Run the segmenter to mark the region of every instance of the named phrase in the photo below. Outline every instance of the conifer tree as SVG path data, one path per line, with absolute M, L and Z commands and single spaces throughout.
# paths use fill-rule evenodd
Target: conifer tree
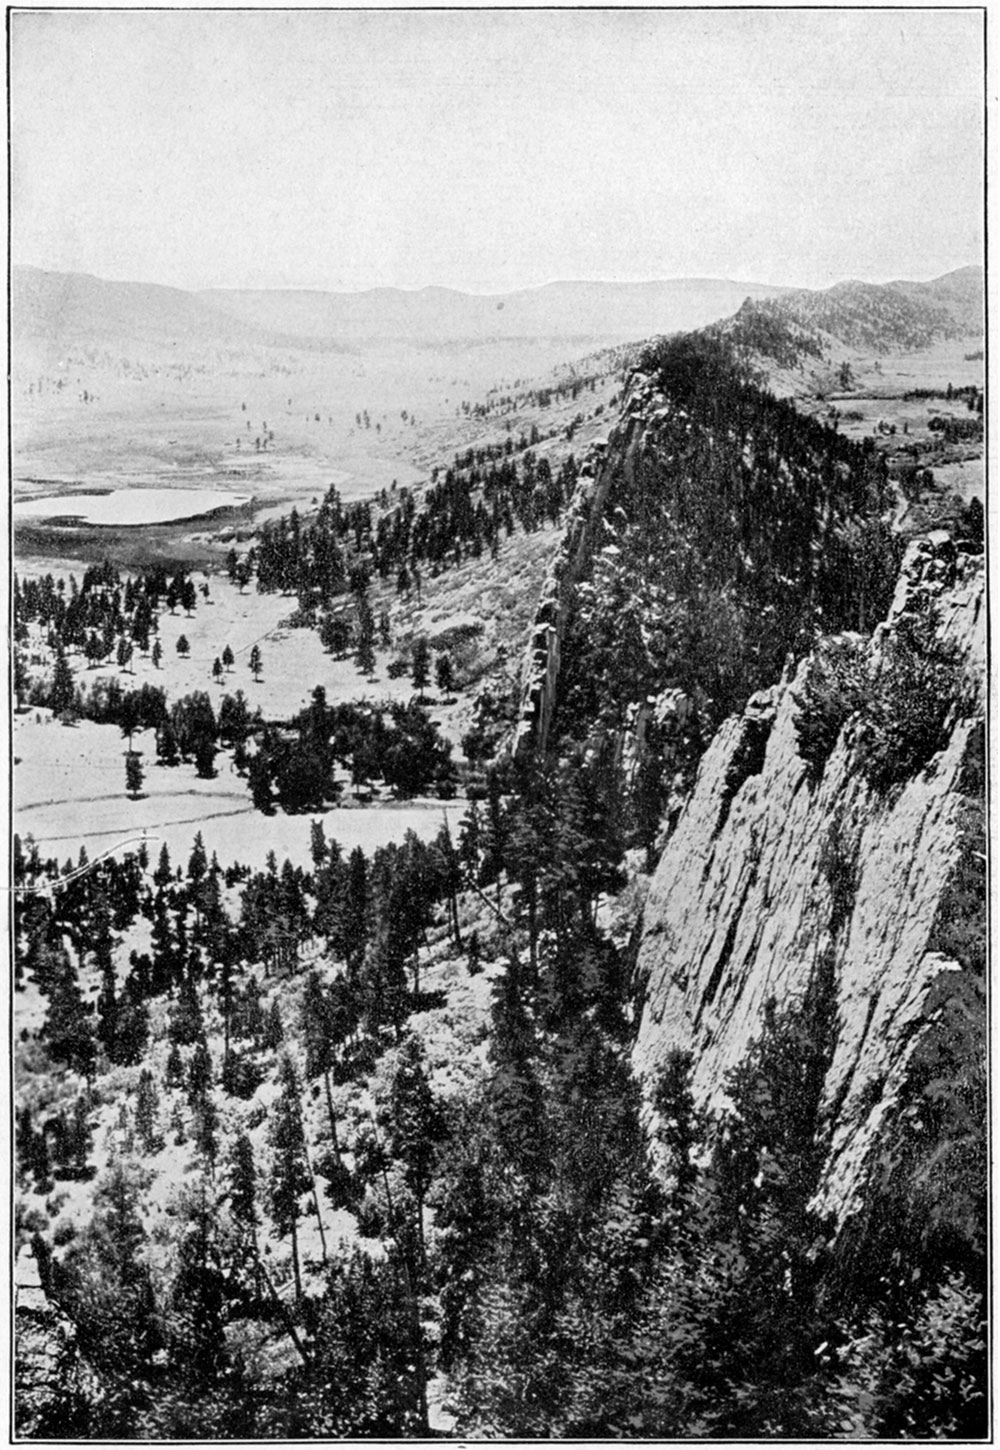
M 144 1067 L 140 1073 L 136 1096 L 135 1119 L 135 1128 L 145 1153 L 154 1153 L 159 1151 L 163 1144 L 158 1122 L 159 1100 L 151 1070 Z
M 132 799 L 137 799 L 142 789 L 144 781 L 144 773 L 140 757 L 137 753 L 130 751 L 126 756 L 126 790 Z
M 444 1119 L 430 1089 L 422 1040 L 410 1031 L 401 1043 L 392 1080 L 387 1114 L 383 1125 L 388 1149 L 392 1156 L 402 1164 L 404 1182 L 415 1200 L 417 1236 L 421 1262 L 424 1258 L 424 1202 L 434 1176 L 436 1156 L 444 1134 Z
M 411 663 L 411 676 L 414 687 L 418 693 L 418 699 L 422 700 L 424 691 L 429 681 L 430 675 L 430 654 L 428 642 L 425 636 L 418 636 L 413 647 Z
M 180 755 L 177 738 L 172 724 L 168 718 L 163 723 L 157 733 L 156 746 L 157 757 L 163 766 L 174 767 L 179 763 Z
M 72 671 L 61 647 L 56 652 L 52 683 L 49 694 L 49 706 L 55 715 L 61 714 L 73 706 L 75 695 Z
M 357 668 L 364 674 L 371 674 L 375 667 L 374 636 L 374 621 L 371 608 L 366 597 L 361 596 L 358 608 L 358 637 L 356 655 Z
M 282 1054 L 279 1070 L 280 1093 L 269 1113 L 268 1140 L 271 1158 L 266 1194 L 270 1214 L 280 1237 L 290 1237 L 296 1298 L 301 1301 L 302 1287 L 298 1242 L 299 1199 L 311 1186 L 311 1177 L 308 1170 L 298 1080 L 293 1064 L 287 1054 Z
M 91 1021 L 84 1004 L 76 970 L 64 954 L 55 971 L 48 990 L 48 1007 L 43 1032 L 51 1055 L 88 1079 L 92 1078 L 96 1061 L 96 1044 Z
M 173 873 L 170 861 L 168 846 L 164 841 L 159 854 L 158 864 L 153 876 L 154 884 L 161 890 L 173 881 Z
M 435 677 L 438 690 L 446 697 L 451 696 L 455 688 L 454 677 L 454 670 L 450 656 L 443 654 L 437 656 L 435 663 Z
M 195 836 L 187 868 L 187 878 L 193 888 L 197 888 L 203 880 L 208 868 L 208 860 L 201 831 L 199 830 Z

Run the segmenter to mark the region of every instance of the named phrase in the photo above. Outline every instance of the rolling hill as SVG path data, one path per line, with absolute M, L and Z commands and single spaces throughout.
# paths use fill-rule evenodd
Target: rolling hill
M 873 354 L 901 353 L 922 349 L 942 341 L 981 336 L 983 325 L 983 273 L 980 267 L 966 267 L 929 282 L 864 283 L 852 279 L 822 291 L 794 290 L 776 298 L 756 299 L 748 297 L 739 311 L 723 328 L 737 341 L 788 366 L 792 354 L 821 356 L 835 345 Z
M 353 342 L 398 341 L 425 343 L 545 337 L 620 341 L 704 325 L 735 310 L 747 296 L 762 298 L 776 295 L 784 289 L 717 279 L 681 279 L 629 284 L 585 281 L 559 282 L 502 295 L 473 295 L 441 287 L 429 287 L 415 291 L 381 288 L 358 293 L 291 291 L 214 291 L 198 294 L 211 306 L 248 324 L 303 337 L 334 337 Z
M 14 364 L 40 353 L 51 359 L 84 347 L 147 356 L 185 356 L 266 348 L 325 352 L 396 343 L 433 345 L 543 339 L 606 344 L 703 325 L 731 313 L 747 296 L 767 297 L 781 289 L 710 279 L 627 284 L 570 281 L 501 296 L 476 296 L 436 286 L 412 292 L 383 288 L 357 293 L 294 291 L 190 291 L 148 283 L 106 281 L 84 274 L 68 274 L 15 266 L 10 282 Z

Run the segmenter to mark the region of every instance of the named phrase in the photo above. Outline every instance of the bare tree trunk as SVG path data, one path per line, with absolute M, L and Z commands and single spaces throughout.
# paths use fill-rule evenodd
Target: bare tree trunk
M 302 1297 L 302 1288 L 297 1237 L 297 1224 L 293 1221 L 291 1232 L 291 1238 L 293 1269 L 297 1303 Z
M 322 1260 L 325 1265 L 328 1261 L 326 1239 L 320 1211 L 315 1177 L 308 1149 L 305 1152 L 307 1167 L 311 1182 L 311 1192 L 321 1243 Z
M 340 1153 L 337 1131 L 336 1117 L 334 1110 L 329 1070 L 327 1068 L 324 1072 L 324 1082 L 331 1132 L 332 1143 L 335 1154 L 339 1157 Z

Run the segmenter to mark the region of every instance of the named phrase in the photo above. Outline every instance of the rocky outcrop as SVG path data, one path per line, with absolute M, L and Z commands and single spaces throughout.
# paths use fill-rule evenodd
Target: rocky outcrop
M 621 475 L 630 481 L 657 404 L 667 404 L 649 377 L 639 372 L 633 374 L 623 401 L 620 419 L 606 440 L 592 442 L 581 466 L 576 488 L 568 510 L 560 546 L 548 572 L 540 594 L 522 675 L 522 702 L 512 746 L 515 759 L 545 752 L 555 703 L 563 642 L 577 587 L 600 537 L 604 508 L 613 482 Z
M 908 1062 L 929 1019 L 931 986 L 955 966 L 932 949 L 934 921 L 960 851 L 960 776 L 983 712 L 973 704 L 952 720 L 947 744 L 918 776 L 887 793 L 874 792 L 859 773 L 845 729 L 817 781 L 799 754 L 795 720 L 806 661 L 797 673 L 753 698 L 742 715 L 725 722 L 702 760 L 694 790 L 661 857 L 647 902 L 637 963 L 646 996 L 635 1048 L 635 1064 L 648 1086 L 672 1047 L 692 1052 L 695 1100 L 708 1107 L 724 1106 L 726 1077 L 761 1033 L 766 1003 L 801 1000 L 820 961 L 834 974 L 838 1032 L 822 1098 L 827 1154 L 819 1205 L 842 1221 L 856 1209 L 871 1148 L 904 1083 Z M 982 560 L 959 552 L 946 534 L 910 545 L 889 619 L 875 634 L 870 648 L 877 652 L 902 616 L 933 600 L 945 636 L 961 645 L 980 696 L 984 640 Z
M 607 462 L 607 443 L 593 442 L 582 464 L 564 526 L 561 544 L 543 583 L 533 623 L 523 672 L 522 702 L 513 740 L 513 753 L 516 759 L 545 751 L 555 702 L 562 643 L 572 603 L 574 590 L 592 550 L 613 473 Z
M 72 1324 L 51 1304 L 42 1285 L 38 1267 L 30 1248 L 26 1246 L 18 1257 L 15 1278 L 15 1313 L 14 1336 L 15 1360 L 15 1432 L 19 1439 L 85 1438 L 88 1432 L 89 1408 L 99 1396 L 96 1381 L 80 1357 Z

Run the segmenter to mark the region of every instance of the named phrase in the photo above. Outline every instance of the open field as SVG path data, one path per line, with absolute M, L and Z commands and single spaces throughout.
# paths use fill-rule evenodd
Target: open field
M 242 355 L 231 366 L 143 364 L 99 352 L 28 378 L 23 367 L 15 385 L 14 462 L 16 569 L 23 575 L 79 576 L 84 565 L 108 558 L 125 574 L 156 562 L 191 569 L 196 584 L 209 586 L 193 614 L 160 615 L 161 666 L 137 651 L 127 672 L 69 657 L 80 683 L 115 674 L 126 689 L 150 683 L 165 689 L 168 704 L 195 690 L 206 690 L 215 706 L 239 688 L 267 720 L 288 720 L 321 684 L 331 705 L 347 700 L 404 701 L 414 696 L 410 678 L 388 679 L 386 664 L 422 633 L 435 645 L 459 624 L 470 639 L 455 655 L 460 687 L 448 702 L 428 697 L 430 714 L 460 761 L 459 741 L 471 723 L 474 694 L 486 678 L 514 690 L 538 589 L 559 532 L 550 525 L 502 540 L 496 562 L 487 554 L 424 580 L 421 595 L 399 598 L 390 584 L 375 583 L 371 605 L 390 614 L 392 647 L 379 650 L 371 678 L 325 652 L 314 629 L 288 627 L 297 602 L 292 597 L 237 590 L 220 570 L 234 542 L 242 551 L 260 523 L 297 509 L 306 517 L 332 484 L 346 501 L 421 483 L 466 447 L 539 430 L 538 456 L 548 455 L 554 468 L 572 450 L 580 458 L 591 438 L 606 430 L 605 409 L 620 383 L 613 373 L 579 397 L 527 398 L 514 412 L 477 416 L 470 405 L 495 395 L 525 391 L 573 356 L 573 345 L 560 340 L 393 347 L 319 354 L 262 352 L 256 371 Z M 133 802 L 125 793 L 123 741 L 116 727 L 83 721 L 68 729 L 33 710 L 14 717 L 15 827 L 63 861 L 85 845 L 91 855 L 143 827 L 166 840 L 172 855 L 188 852 L 197 829 L 224 865 L 236 860 L 261 867 L 268 852 L 308 865 L 310 818 L 255 815 L 247 786 L 221 753 L 215 779 L 199 780 L 192 766 L 158 767 L 152 739 L 135 736 L 145 769 L 143 796 Z M 444 818 L 442 801 L 357 803 L 346 783 L 341 805 L 324 817 L 327 836 L 370 851 L 413 830 L 422 836 L 436 835 Z M 26 653 L 34 674 L 51 669 L 51 655 L 35 631 Z M 228 644 L 236 660 L 219 684 L 211 668 Z M 254 644 L 263 651 L 262 677 L 255 681 L 247 661 Z M 120 505 L 132 501 L 141 515 L 145 494 L 150 504 L 143 528 Z M 211 517 L 191 518 L 194 501 L 222 511 Z M 446 804 L 453 825 L 465 809 L 460 799 Z M 175 648 L 183 635 L 190 649 L 182 657 Z M 88 490 L 103 497 L 78 502 Z M 84 506 L 90 518 L 72 518 Z
M 137 800 L 125 796 L 124 743 L 117 728 L 85 721 L 65 728 L 46 711 L 31 712 L 15 719 L 14 749 L 21 762 L 15 769 L 14 806 L 17 831 L 36 840 L 42 856 L 76 860 L 83 845 L 91 857 L 144 830 L 157 840 L 149 846 L 153 857 L 165 841 L 173 861 L 187 859 L 195 834 L 201 830 L 207 853 L 216 852 L 221 865 L 239 862 L 262 870 L 269 852 L 303 866 L 308 863 L 312 815 L 266 817 L 254 812 L 246 782 L 234 772 L 228 753 L 219 754 L 215 779 L 199 779 L 191 764 L 168 768 L 156 764 L 152 732 L 138 732 L 133 739 L 145 772 L 143 792 Z M 465 801 L 427 800 L 360 805 L 352 801 L 349 782 L 344 781 L 344 805 L 322 815 L 327 838 L 337 840 L 346 852 L 359 845 L 368 853 L 402 837 L 410 829 L 426 840 L 438 833 L 446 814 L 453 827 L 465 808 Z

